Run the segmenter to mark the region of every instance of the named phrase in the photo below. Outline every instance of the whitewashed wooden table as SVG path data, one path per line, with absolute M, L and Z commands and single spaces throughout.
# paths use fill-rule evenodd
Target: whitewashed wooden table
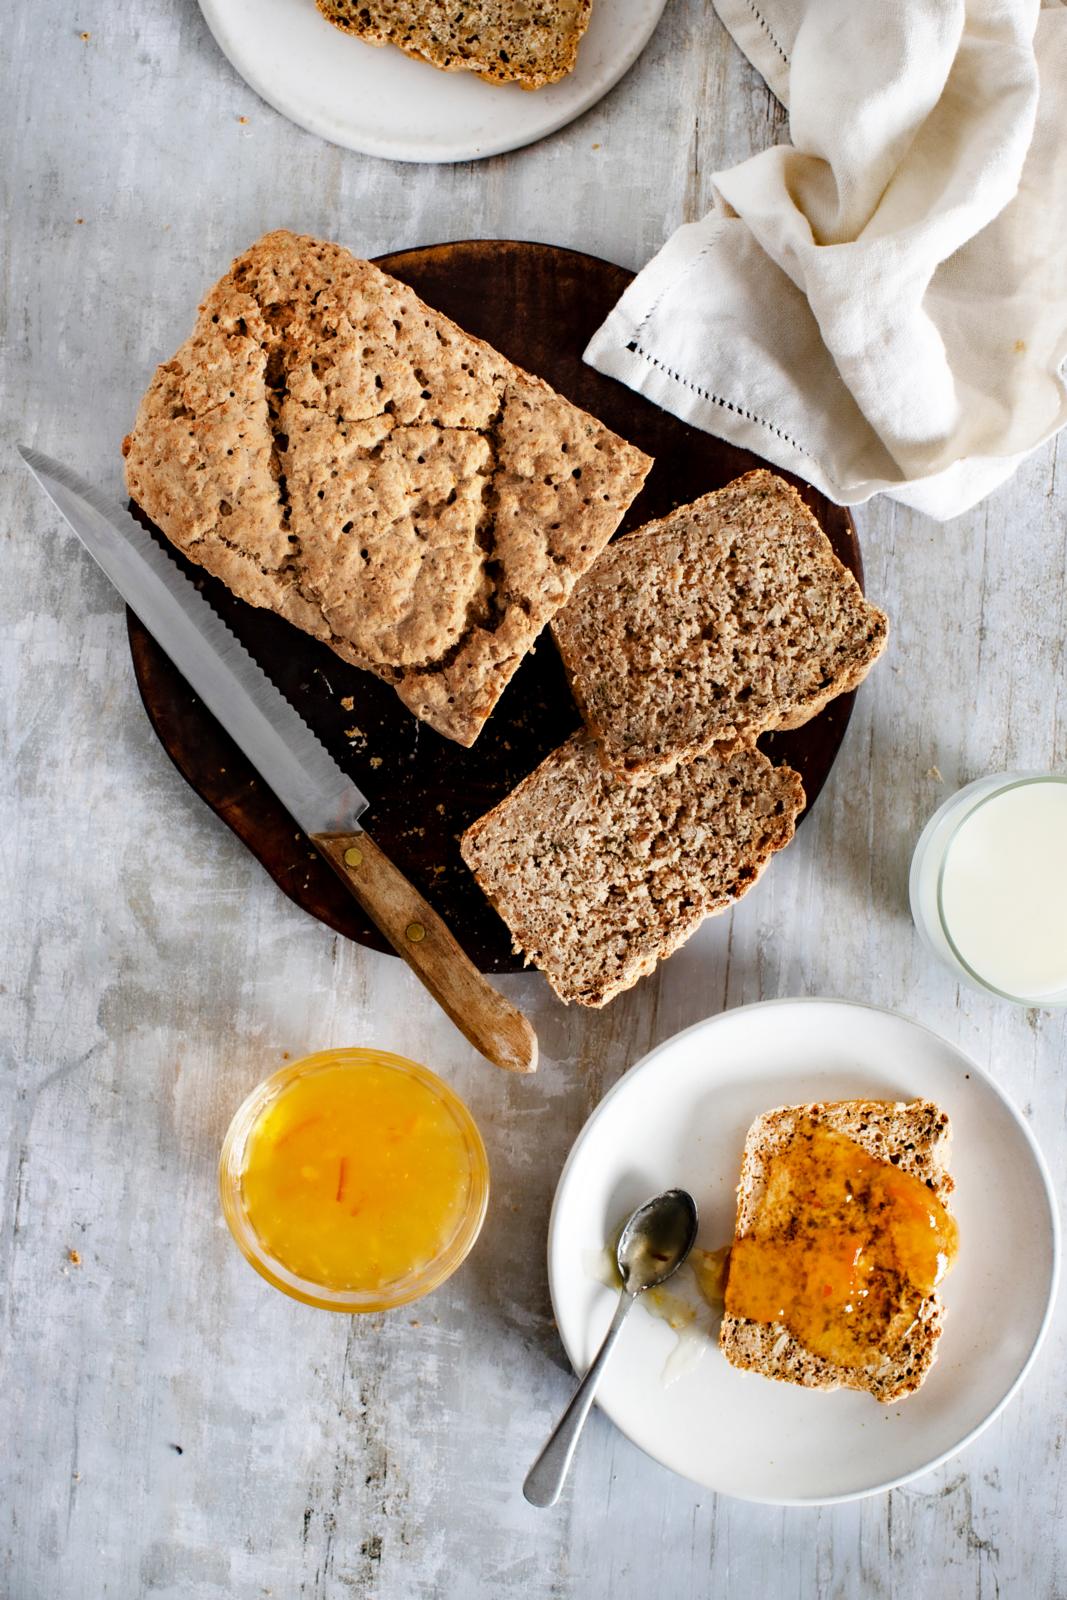
M 1017 1011 L 960 988 L 922 952 L 906 911 L 906 865 L 922 820 L 951 788 L 988 770 L 1067 765 L 1067 478 L 1050 446 L 987 504 L 945 529 L 884 502 L 861 512 L 869 590 L 895 621 L 890 654 L 864 689 L 831 782 L 793 847 L 735 913 L 711 923 L 656 976 L 600 1014 L 562 1009 L 535 974 L 506 982 L 538 1026 L 544 1061 L 535 1081 L 511 1081 L 478 1061 L 398 962 L 345 943 L 295 909 L 169 766 L 138 705 L 119 602 L 17 466 L 12 442 L 28 439 L 121 494 L 120 442 L 151 369 L 186 335 L 198 296 L 239 250 L 272 225 L 323 233 L 367 254 L 465 236 L 523 237 L 576 246 L 636 268 L 677 224 L 705 210 L 709 174 L 783 135 L 779 110 L 719 27 L 708 0 L 672 0 L 647 54 L 606 102 L 550 142 L 480 166 L 398 167 L 329 147 L 278 118 L 239 81 L 213 45 L 193 0 L 42 0 L 5 16 L 0 141 L 7 156 L 2 234 L 3 815 L 2 1125 L 9 1136 L 3 1180 L 0 1507 L 6 1600 L 375 1596 L 385 1600 L 627 1597 L 1034 1597 L 1067 1595 L 1062 1316 L 1022 1395 L 965 1455 L 894 1494 L 830 1510 L 772 1510 L 714 1497 L 654 1466 L 595 1413 L 564 1502 L 549 1514 L 525 1506 L 519 1481 L 572 1383 L 551 1318 L 543 1251 L 550 1198 L 567 1149 L 604 1090 L 653 1043 L 723 1007 L 784 994 L 835 994 L 900 1009 L 938 1029 L 988 1065 L 1025 1109 L 1061 1186 L 1067 1171 L 1064 1014 Z M 252 1274 L 225 1234 L 214 1195 L 216 1151 L 234 1106 L 288 1051 L 373 1041 L 428 1062 L 459 1087 L 485 1131 L 496 1185 L 483 1241 L 460 1275 L 412 1314 L 344 1320 L 287 1302 Z

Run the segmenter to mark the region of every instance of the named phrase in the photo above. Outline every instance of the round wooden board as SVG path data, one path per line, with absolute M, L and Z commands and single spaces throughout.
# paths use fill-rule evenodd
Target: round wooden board
M 548 629 L 521 666 L 472 749 L 463 749 L 414 719 L 387 685 L 343 662 L 328 649 L 269 612 L 247 606 L 197 567 L 181 564 L 371 802 L 367 828 L 403 872 L 426 894 L 475 961 L 488 973 L 520 969 L 507 932 L 460 859 L 457 840 L 463 829 L 497 802 L 580 724 Z M 754 456 L 682 423 L 581 361 L 588 340 L 631 281 L 632 273 L 588 255 L 540 244 L 468 240 L 380 257 L 379 264 L 471 333 L 481 337 L 654 457 L 656 463 L 621 529 L 635 528 L 763 463 Z M 170 757 L 193 788 L 244 842 L 289 897 L 332 929 L 380 951 L 389 947 L 132 613 L 127 617 L 137 683 L 151 723 Z M 829 772 L 852 712 L 851 694 L 800 729 L 760 740 L 771 759 L 787 762 L 802 774 L 810 809 Z M 860 552 L 851 515 L 795 479 L 843 562 L 862 580 Z

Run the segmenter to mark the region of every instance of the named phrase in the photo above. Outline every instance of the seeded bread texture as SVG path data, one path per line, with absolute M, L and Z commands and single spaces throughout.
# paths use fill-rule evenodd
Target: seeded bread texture
M 352 662 L 393 684 L 411 711 L 457 742 L 470 745 L 538 634 L 612 535 L 652 463 L 590 416 L 425 305 L 409 288 L 336 245 L 277 231 L 254 244 L 208 294 L 191 338 L 155 374 L 124 448 L 129 493 L 176 546 L 250 604 L 272 609 Z
M 461 840 L 462 856 L 512 934 L 515 948 L 541 969 L 560 999 L 598 1007 L 648 973 L 693 933 L 706 917 L 724 909 L 752 886 L 773 854 L 790 841 L 805 798 L 799 777 L 789 767 L 775 767 L 755 749 L 742 748 L 728 756 L 711 752 L 641 786 L 620 781 L 603 768 L 592 740 L 580 733 L 562 745 L 496 807 L 468 828 Z
M 797 727 L 817 714 L 830 699 L 855 688 L 886 645 L 887 619 L 863 594 L 796 491 L 770 471 L 758 470 L 612 543 L 590 570 L 553 623 L 554 636 L 588 729 L 600 742 L 606 764 L 637 774 L 664 768 L 719 741 L 754 740 L 762 731 Z
M 908 1103 L 873 1101 L 841 1101 L 777 1108 L 754 1121 L 746 1139 L 739 1186 L 735 1236 L 742 1237 L 753 1230 L 765 1190 L 768 1164 L 772 1156 L 788 1146 L 803 1119 L 821 1123 L 850 1138 L 872 1157 L 891 1163 L 925 1182 L 943 1203 L 955 1187 L 947 1166 L 952 1132 L 947 1115 L 933 1102 L 918 1100 Z M 900 1400 L 920 1388 L 935 1361 L 943 1324 L 943 1307 L 936 1292 L 921 1301 L 916 1318 L 898 1345 L 884 1354 L 878 1364 L 856 1369 L 840 1366 L 808 1350 L 782 1323 L 762 1323 L 724 1313 L 719 1338 L 720 1347 L 732 1365 L 778 1380 L 827 1391 L 843 1387 L 864 1390 L 885 1404 Z
M 334 25 L 375 46 L 394 44 L 406 53 L 447 71 L 468 70 L 493 83 L 512 83 L 532 91 L 565 77 L 575 67 L 579 45 L 590 18 L 593 0 L 460 0 L 454 4 L 441 0 L 316 0 L 319 9 Z

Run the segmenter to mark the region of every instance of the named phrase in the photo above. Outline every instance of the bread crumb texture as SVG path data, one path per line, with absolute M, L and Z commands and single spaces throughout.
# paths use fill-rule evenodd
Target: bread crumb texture
M 341 247 L 282 231 L 267 235 L 242 256 L 207 296 L 192 335 L 172 359 L 158 368 L 124 447 L 129 493 L 175 545 L 247 602 L 274 610 L 357 666 L 390 682 L 413 713 L 461 744 L 471 745 L 536 636 L 607 542 L 641 485 L 652 462 L 588 415 L 423 304 L 412 290 Z
M 770 1110 L 753 1123 L 747 1135 L 738 1190 L 736 1234 L 740 1238 L 753 1229 L 766 1191 L 767 1167 L 772 1155 L 788 1146 L 799 1124 L 806 1120 L 822 1123 L 850 1138 L 869 1154 L 921 1179 L 944 1204 L 955 1186 L 948 1169 L 951 1133 L 948 1115 L 932 1101 L 917 1100 L 909 1103 L 874 1101 L 825 1102 Z M 915 1319 L 894 1348 L 882 1353 L 878 1362 L 856 1369 L 837 1365 L 806 1349 L 782 1323 L 761 1323 L 725 1313 L 720 1330 L 719 1346 L 733 1366 L 759 1373 L 764 1377 L 824 1390 L 846 1387 L 865 1391 L 884 1404 L 896 1402 L 915 1392 L 923 1384 L 936 1358 L 945 1312 L 936 1291 L 921 1301 Z
M 580 42 L 589 22 L 593 0 L 460 0 L 454 4 L 443 0 L 316 0 L 319 10 L 332 24 L 375 46 L 392 45 L 445 71 L 470 71 L 493 83 L 512 83 L 530 91 L 560 80 L 575 67 Z
M 613 767 L 638 773 L 671 766 L 676 760 L 735 738 L 752 741 L 763 731 L 797 727 L 817 714 L 832 698 L 855 688 L 885 647 L 888 626 L 885 614 L 868 602 L 795 489 L 762 468 L 612 543 L 579 584 L 569 603 L 554 621 L 553 632 L 587 726 L 602 743 L 604 760 Z
M 688 938 L 706 917 L 724 909 L 752 886 L 773 854 L 791 840 L 805 798 L 799 776 L 787 767 L 774 767 L 760 751 L 743 747 L 724 754 L 713 751 L 639 785 L 617 779 L 601 765 L 594 742 L 580 733 L 553 752 L 525 781 L 462 835 L 461 852 L 481 887 L 512 932 L 515 947 L 543 971 L 560 999 L 598 1007 L 635 983 Z

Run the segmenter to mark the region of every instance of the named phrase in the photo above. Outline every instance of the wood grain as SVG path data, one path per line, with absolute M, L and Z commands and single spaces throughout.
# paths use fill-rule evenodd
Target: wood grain
M 860 511 L 868 593 L 892 615 L 890 651 L 865 684 L 820 804 L 756 892 L 703 929 L 652 978 L 600 1013 L 562 1008 L 535 974 L 500 980 L 535 1023 L 543 1051 L 535 1078 L 490 1073 L 399 962 L 332 934 L 289 902 L 167 762 L 138 702 L 120 603 L 16 464 L 18 438 L 63 458 L 116 499 L 123 493 L 119 445 L 160 352 L 178 348 L 199 294 L 254 237 L 282 224 L 339 239 L 365 256 L 470 235 L 548 240 L 638 268 L 678 224 L 709 209 L 713 173 L 784 138 L 785 116 L 719 27 L 708 0 L 670 0 L 647 52 L 609 98 L 555 138 L 513 156 L 461 168 L 403 168 L 338 151 L 286 124 L 237 79 L 212 43 L 193 0 L 86 0 L 80 9 L 42 0 L 8 8 L 0 68 L 0 323 L 0 522 L 4 575 L 0 587 L 0 1125 L 6 1134 L 0 1177 L 0 1592 L 9 1600 L 613 1600 L 652 1593 L 674 1600 L 1061 1600 L 1067 1593 L 1065 1306 L 1027 1383 L 989 1430 L 957 1458 L 889 1496 L 817 1510 L 778 1510 L 711 1496 L 655 1467 L 594 1411 L 564 1499 L 550 1515 L 524 1506 L 519 1481 L 573 1387 L 551 1316 L 543 1249 L 551 1198 L 565 1155 L 592 1106 L 648 1047 L 720 1008 L 783 995 L 829 994 L 896 1008 L 939 1030 L 995 1074 L 1036 1132 L 1061 1193 L 1067 1185 L 1067 1012 L 1021 1011 L 960 987 L 920 946 L 906 910 L 907 861 L 923 821 L 952 789 L 988 770 L 1067 768 L 1067 477 L 1054 440 L 993 498 L 943 529 L 886 500 Z M 485 1229 L 463 1269 L 422 1306 L 351 1321 L 286 1302 L 246 1266 L 228 1237 L 214 1198 L 218 1147 L 238 1102 L 288 1054 L 350 1043 L 376 1044 L 429 1063 L 462 1093 L 485 1135 L 494 1185 Z
M 522 970 L 508 930 L 479 890 L 459 855 L 458 838 L 465 828 L 497 803 L 581 723 L 553 641 L 547 628 L 515 675 L 473 748 L 465 749 L 414 719 L 388 684 L 347 664 L 326 647 L 270 613 L 250 607 L 189 562 L 178 561 L 371 801 L 370 824 L 391 859 L 443 917 L 477 966 L 490 973 Z M 760 465 L 759 458 L 686 425 L 582 362 L 584 345 L 631 281 L 632 274 L 586 253 L 512 241 L 462 241 L 384 256 L 379 264 L 412 286 L 428 303 L 496 347 L 654 457 L 654 466 L 619 531 L 627 531 Z M 127 618 L 134 668 L 148 717 L 179 772 L 244 842 L 288 897 L 328 926 L 377 950 L 391 946 L 307 847 L 307 840 L 131 612 Z M 819 795 L 847 727 L 854 696 L 842 696 L 801 729 L 764 737 L 762 749 L 801 772 L 810 809 Z M 860 552 L 851 515 L 795 479 L 842 560 L 863 581 Z
M 310 835 L 312 844 L 422 983 L 449 1018 L 481 1055 L 498 1067 L 520 1073 L 534 1072 L 537 1064 L 537 1039 L 527 1019 L 487 982 L 456 941 L 448 927 L 394 865 L 367 832 L 351 834 Z

